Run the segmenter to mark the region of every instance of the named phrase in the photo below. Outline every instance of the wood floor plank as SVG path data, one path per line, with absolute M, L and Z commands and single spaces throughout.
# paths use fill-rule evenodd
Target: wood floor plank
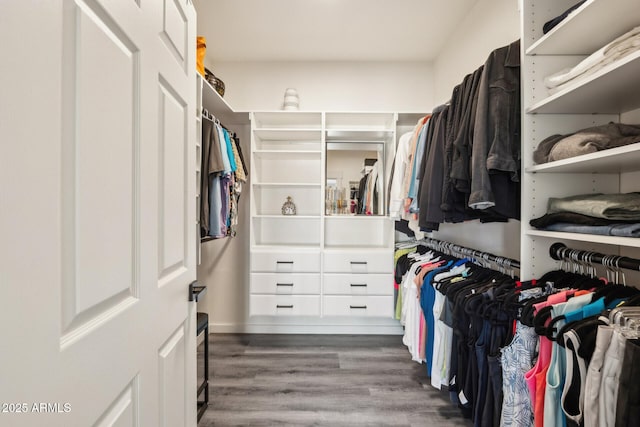
M 214 414 L 208 411 L 200 422 L 198 427 L 226 426 L 287 426 L 330 426 L 334 427 L 363 426 L 380 426 L 409 427 L 411 426 L 406 416 L 397 414 L 355 413 L 344 414 L 332 412 L 289 411 L 285 413 L 280 411 L 263 411 L 259 412 L 249 411 L 239 414 L 235 411 L 218 411 Z
M 413 363 L 399 336 L 316 335 L 250 335 L 210 334 L 210 406 L 198 427 L 223 426 L 432 426 L 470 426 L 471 422 L 463 418 L 457 408 L 450 403 L 447 393 L 431 388 L 424 365 Z M 202 360 L 198 370 L 202 373 Z

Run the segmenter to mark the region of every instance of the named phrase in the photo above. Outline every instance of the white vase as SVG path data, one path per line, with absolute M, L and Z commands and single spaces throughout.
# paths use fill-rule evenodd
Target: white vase
M 296 89 L 292 88 L 287 88 L 285 91 L 284 101 L 283 104 L 282 109 L 288 111 L 295 111 L 299 109 L 299 98 Z

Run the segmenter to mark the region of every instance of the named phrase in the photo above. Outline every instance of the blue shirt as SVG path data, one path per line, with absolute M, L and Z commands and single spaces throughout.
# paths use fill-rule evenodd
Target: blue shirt
M 453 265 L 453 261 L 449 261 L 448 263 L 429 272 L 427 274 L 424 279 L 420 292 L 420 305 L 422 309 L 427 329 L 427 340 L 425 344 L 425 355 L 426 361 L 427 373 L 430 377 L 431 375 L 433 359 L 434 333 L 435 320 L 433 314 L 433 308 L 435 301 L 435 290 L 432 284 L 434 276 L 439 273 L 447 270 Z

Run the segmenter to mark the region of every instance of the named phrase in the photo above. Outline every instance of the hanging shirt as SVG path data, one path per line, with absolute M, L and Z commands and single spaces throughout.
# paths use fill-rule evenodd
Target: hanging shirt
M 229 133 L 226 129 L 222 128 L 223 132 L 224 135 L 227 148 L 227 156 L 228 154 L 231 170 L 231 172 L 235 172 L 237 169 L 237 165 L 235 159 L 234 152 Z
M 427 327 L 427 338 L 425 354 L 426 356 L 427 374 L 431 376 L 433 356 L 434 336 L 434 332 L 435 322 L 433 316 L 433 306 L 435 302 L 435 290 L 432 285 L 431 285 L 434 275 L 447 269 L 454 263 L 450 261 L 445 264 L 429 272 L 426 276 L 421 288 L 420 299 L 420 305 L 424 314 Z
M 503 403 L 501 411 L 500 425 L 506 427 L 530 427 L 533 423 L 533 409 L 525 377 L 525 373 L 531 369 L 536 356 L 538 338 L 534 327 L 524 325 L 517 320 L 515 333 L 510 343 L 501 349 L 501 363 L 503 371 Z M 539 287 L 522 291 L 519 300 L 538 297 L 544 292 Z
M 234 160 L 237 167 L 235 171 L 236 175 L 236 179 L 241 181 L 246 182 L 247 178 L 245 172 L 245 168 L 242 162 L 239 152 L 238 145 L 238 141 L 234 138 L 230 138 Z
M 417 146 L 419 132 L 423 127 L 426 121 L 429 119 L 430 115 L 427 115 L 419 120 L 414 128 L 410 142 L 408 162 L 405 166 L 405 170 L 403 178 L 402 189 L 403 198 L 405 198 L 408 193 L 409 188 L 410 184 L 411 174 L 415 160 L 415 154 Z
M 399 139 L 394 162 L 394 168 L 392 178 L 392 184 L 390 189 L 389 202 L 389 213 L 391 218 L 399 219 L 402 210 L 405 197 L 402 192 L 402 185 L 404 181 L 404 175 L 407 163 L 409 162 L 409 152 L 411 139 L 413 135 L 413 132 L 406 132 Z
M 209 235 L 216 238 L 225 237 L 222 232 L 221 221 L 222 199 L 220 175 L 212 175 L 209 187 L 210 191 L 209 202 L 210 200 L 210 208 L 209 213 L 210 217 L 209 222 L 210 228 Z
M 427 120 L 419 133 L 418 141 L 414 158 L 412 173 L 409 189 L 407 196 L 407 198 L 411 200 L 408 210 L 411 213 L 415 213 L 419 211 L 418 203 L 419 175 L 418 171 L 421 170 L 421 164 L 423 159 L 426 142 L 427 132 L 429 124 L 429 120 Z
M 561 397 L 564 386 L 564 382 L 566 373 L 566 349 L 555 342 L 552 345 L 552 351 L 551 358 L 547 374 L 547 383 L 545 392 L 544 411 L 544 425 L 561 427 L 566 425 L 566 419 L 561 407 Z M 586 294 L 570 298 L 567 302 L 554 305 L 552 309 L 552 317 L 555 318 L 569 312 L 580 309 L 591 301 L 593 294 Z M 559 330 L 565 323 L 562 319 L 554 325 Z
M 230 173 L 232 169 L 231 170 L 231 165 L 229 157 L 229 152 L 225 136 L 223 129 L 220 125 L 216 124 L 216 128 L 218 135 L 220 143 L 220 153 L 224 167 L 224 173 Z

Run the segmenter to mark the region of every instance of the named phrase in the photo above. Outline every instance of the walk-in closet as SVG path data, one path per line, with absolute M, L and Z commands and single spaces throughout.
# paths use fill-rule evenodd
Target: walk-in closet
M 640 0 L 54 0 L 0 2 L 0 35 L 5 53 L 0 159 L 1 304 L 4 344 L 0 354 L 0 426 L 340 426 L 619 427 L 639 425 L 640 407 Z
M 203 242 L 198 279 L 207 283 L 210 293 L 198 307 L 209 312 L 214 344 L 251 347 L 252 340 L 277 342 L 279 356 L 301 357 L 284 346 L 287 340 L 327 356 L 323 349 L 313 347 L 314 338 L 399 336 L 406 358 L 422 368 L 420 384 L 438 391 L 434 397 L 422 397 L 438 403 L 442 425 L 631 425 L 633 395 L 624 401 L 617 389 L 626 394 L 630 385 L 618 379 L 631 365 L 622 346 L 612 348 L 619 337 L 631 340 L 635 331 L 617 332 L 618 325 L 636 322 L 630 307 L 604 318 L 618 305 L 633 304 L 638 286 L 637 216 L 635 143 L 640 141 L 640 98 L 636 88 L 637 28 L 640 18 L 635 1 L 596 1 L 454 2 L 451 6 L 465 9 L 435 56 L 426 61 L 386 61 L 381 51 L 375 61 L 330 61 L 322 49 L 293 61 L 274 58 L 224 60 L 234 54 L 213 52 L 207 66 L 226 81 L 228 91 L 219 114 L 231 116 L 251 167 L 241 203 L 239 234 L 231 242 Z M 219 392 L 217 413 L 225 420 L 238 402 L 225 393 L 281 393 L 284 386 L 268 386 L 255 377 L 253 392 L 235 383 Z M 319 397 L 319 405 L 308 404 L 297 382 L 306 376 L 295 368 L 290 374 L 291 401 L 333 419 L 336 408 Z M 597 383 L 590 371 L 598 369 L 598 351 L 617 355 L 616 387 Z M 273 422 L 309 423 L 275 398 L 274 405 L 283 411 Z M 371 405 L 360 405 L 347 419 L 371 424 Z M 364 363 L 381 373 L 389 360 L 369 356 Z M 395 415 L 398 425 L 428 425 L 428 409 L 422 422 Z M 214 375 L 216 363 L 224 370 L 232 362 L 223 357 L 213 359 Z M 212 13 L 217 7 L 199 2 L 203 14 Z M 394 77 L 382 84 L 375 75 L 390 72 Z M 199 21 L 199 33 L 218 34 Z M 610 328 L 616 329 L 610 344 L 603 341 Z M 203 96 L 203 108 L 216 110 Z M 405 82 L 416 82 L 403 94 Z M 205 81 L 202 89 L 216 95 Z

